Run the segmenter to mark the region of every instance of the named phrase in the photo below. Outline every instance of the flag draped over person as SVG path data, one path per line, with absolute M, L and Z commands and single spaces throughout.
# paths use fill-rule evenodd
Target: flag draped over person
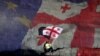
M 47 27 L 40 31 L 42 31 L 42 34 L 39 38 L 38 46 L 39 45 L 41 45 L 46 42 L 50 42 L 52 44 L 54 41 L 55 40 L 57 39 L 63 30 L 61 27 L 51 26 L 47 26 Z

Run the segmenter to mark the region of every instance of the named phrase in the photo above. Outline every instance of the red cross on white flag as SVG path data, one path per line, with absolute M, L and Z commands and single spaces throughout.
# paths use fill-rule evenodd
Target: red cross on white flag
M 50 36 L 50 39 L 54 39 L 58 38 L 59 34 L 63 31 L 63 28 L 59 27 L 51 26 L 47 26 L 49 27 L 45 27 L 47 28 L 43 30 L 43 35 Z

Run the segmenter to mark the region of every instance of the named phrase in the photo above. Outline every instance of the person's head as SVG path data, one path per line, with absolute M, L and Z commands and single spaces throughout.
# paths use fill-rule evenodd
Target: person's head
M 39 35 L 41 35 L 49 39 L 50 37 L 51 36 L 43 35 L 43 30 L 47 27 L 40 27 L 38 30 Z
M 43 35 L 43 30 L 47 27 L 40 27 L 38 30 L 39 35 Z

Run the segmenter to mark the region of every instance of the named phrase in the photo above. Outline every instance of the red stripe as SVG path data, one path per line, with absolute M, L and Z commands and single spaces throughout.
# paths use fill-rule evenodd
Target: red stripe
M 71 47 L 73 48 L 74 47 L 88 47 L 92 48 L 92 46 L 94 42 L 94 33 L 95 29 L 94 28 L 84 27 L 78 27 L 75 32 L 74 35 L 73 39 L 71 43 Z
M 100 48 L 80 48 L 79 50 L 78 48 L 77 55 L 75 56 L 100 56 Z
M 99 5 L 100 4 L 100 0 L 88 0 L 88 9 L 91 11 L 96 11 L 97 5 Z
M 52 29 L 44 29 L 47 30 L 51 31 L 57 34 L 61 34 L 56 31 L 57 30 Z
M 54 27 L 55 28 L 54 26 L 51 30 L 50 28 L 50 38 L 51 36 L 54 31 Z

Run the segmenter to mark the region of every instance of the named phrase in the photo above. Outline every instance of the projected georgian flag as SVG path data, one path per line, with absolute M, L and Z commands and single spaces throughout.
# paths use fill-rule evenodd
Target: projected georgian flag
M 72 6 L 70 9 L 66 10 L 66 12 L 62 14 L 60 13 L 58 14 L 59 11 L 55 10 L 57 11 L 53 11 L 51 7 L 51 11 L 49 12 L 48 10 L 47 12 L 45 8 L 44 10 L 42 9 L 46 7 L 40 8 L 40 10 L 37 14 L 33 22 L 33 27 L 39 24 L 51 24 L 55 25 L 66 24 L 72 24 L 76 25 L 76 28 L 74 33 L 73 34 L 73 39 L 69 40 L 71 41 L 70 46 L 73 47 L 88 47 L 92 48 L 94 44 L 95 45 L 98 45 L 96 44 L 95 44 L 97 40 L 95 40 L 96 37 L 100 37 L 98 36 L 96 36 L 95 33 L 95 29 L 100 27 L 99 24 L 100 24 L 100 20 L 98 20 L 100 17 L 100 13 L 98 12 L 96 12 L 96 7 L 97 9 L 98 2 L 97 1 L 99 0 L 90 0 L 92 1 L 88 1 L 88 6 L 84 9 L 81 10 L 80 8 L 81 11 L 80 14 L 75 14 L 75 15 L 68 18 L 66 17 L 70 14 L 66 14 L 71 10 L 72 10 Z M 71 38 L 69 37 L 65 36 L 67 37 L 65 38 Z M 94 5 L 91 4 L 94 2 Z M 46 6 L 48 5 L 43 5 Z M 41 11 L 42 10 L 44 11 Z M 67 40 L 66 41 L 67 43 Z
M 88 6 L 86 5 L 84 5 L 84 3 L 79 4 L 73 3 L 68 3 L 68 5 L 72 5 L 70 7 L 70 9 L 66 9 L 63 14 L 62 12 L 62 8 L 61 10 L 62 5 L 61 3 L 55 2 L 53 1 L 55 0 L 43 0 L 42 4 L 39 10 L 36 15 L 32 21 L 32 25 L 33 29 L 32 27 L 33 31 L 32 36 L 35 36 L 31 38 L 33 38 L 34 38 L 34 41 L 31 39 L 30 39 L 29 43 L 27 40 L 25 45 L 28 47 L 32 46 L 31 47 L 32 49 L 36 49 L 35 48 L 34 46 L 39 47 L 34 44 L 35 43 L 37 44 L 38 41 L 35 40 L 36 37 L 39 35 L 38 32 L 37 32 L 40 27 L 46 27 L 51 25 L 62 26 L 64 32 L 65 30 L 65 33 L 61 34 L 54 43 L 54 45 L 52 46 L 63 47 L 61 46 L 68 47 L 76 48 L 85 47 L 91 47 L 89 48 L 97 47 L 97 44 L 100 48 L 99 44 L 100 45 L 99 43 L 100 33 L 99 34 L 100 31 L 96 29 L 100 29 L 100 20 L 98 20 L 100 17 L 100 12 L 96 12 L 97 6 L 100 4 L 96 1 L 100 1 L 98 0 L 92 0 L 88 1 Z M 44 35 L 49 35 L 50 32 L 46 32 L 44 33 L 49 33 Z M 71 26 L 72 23 L 75 27 Z

